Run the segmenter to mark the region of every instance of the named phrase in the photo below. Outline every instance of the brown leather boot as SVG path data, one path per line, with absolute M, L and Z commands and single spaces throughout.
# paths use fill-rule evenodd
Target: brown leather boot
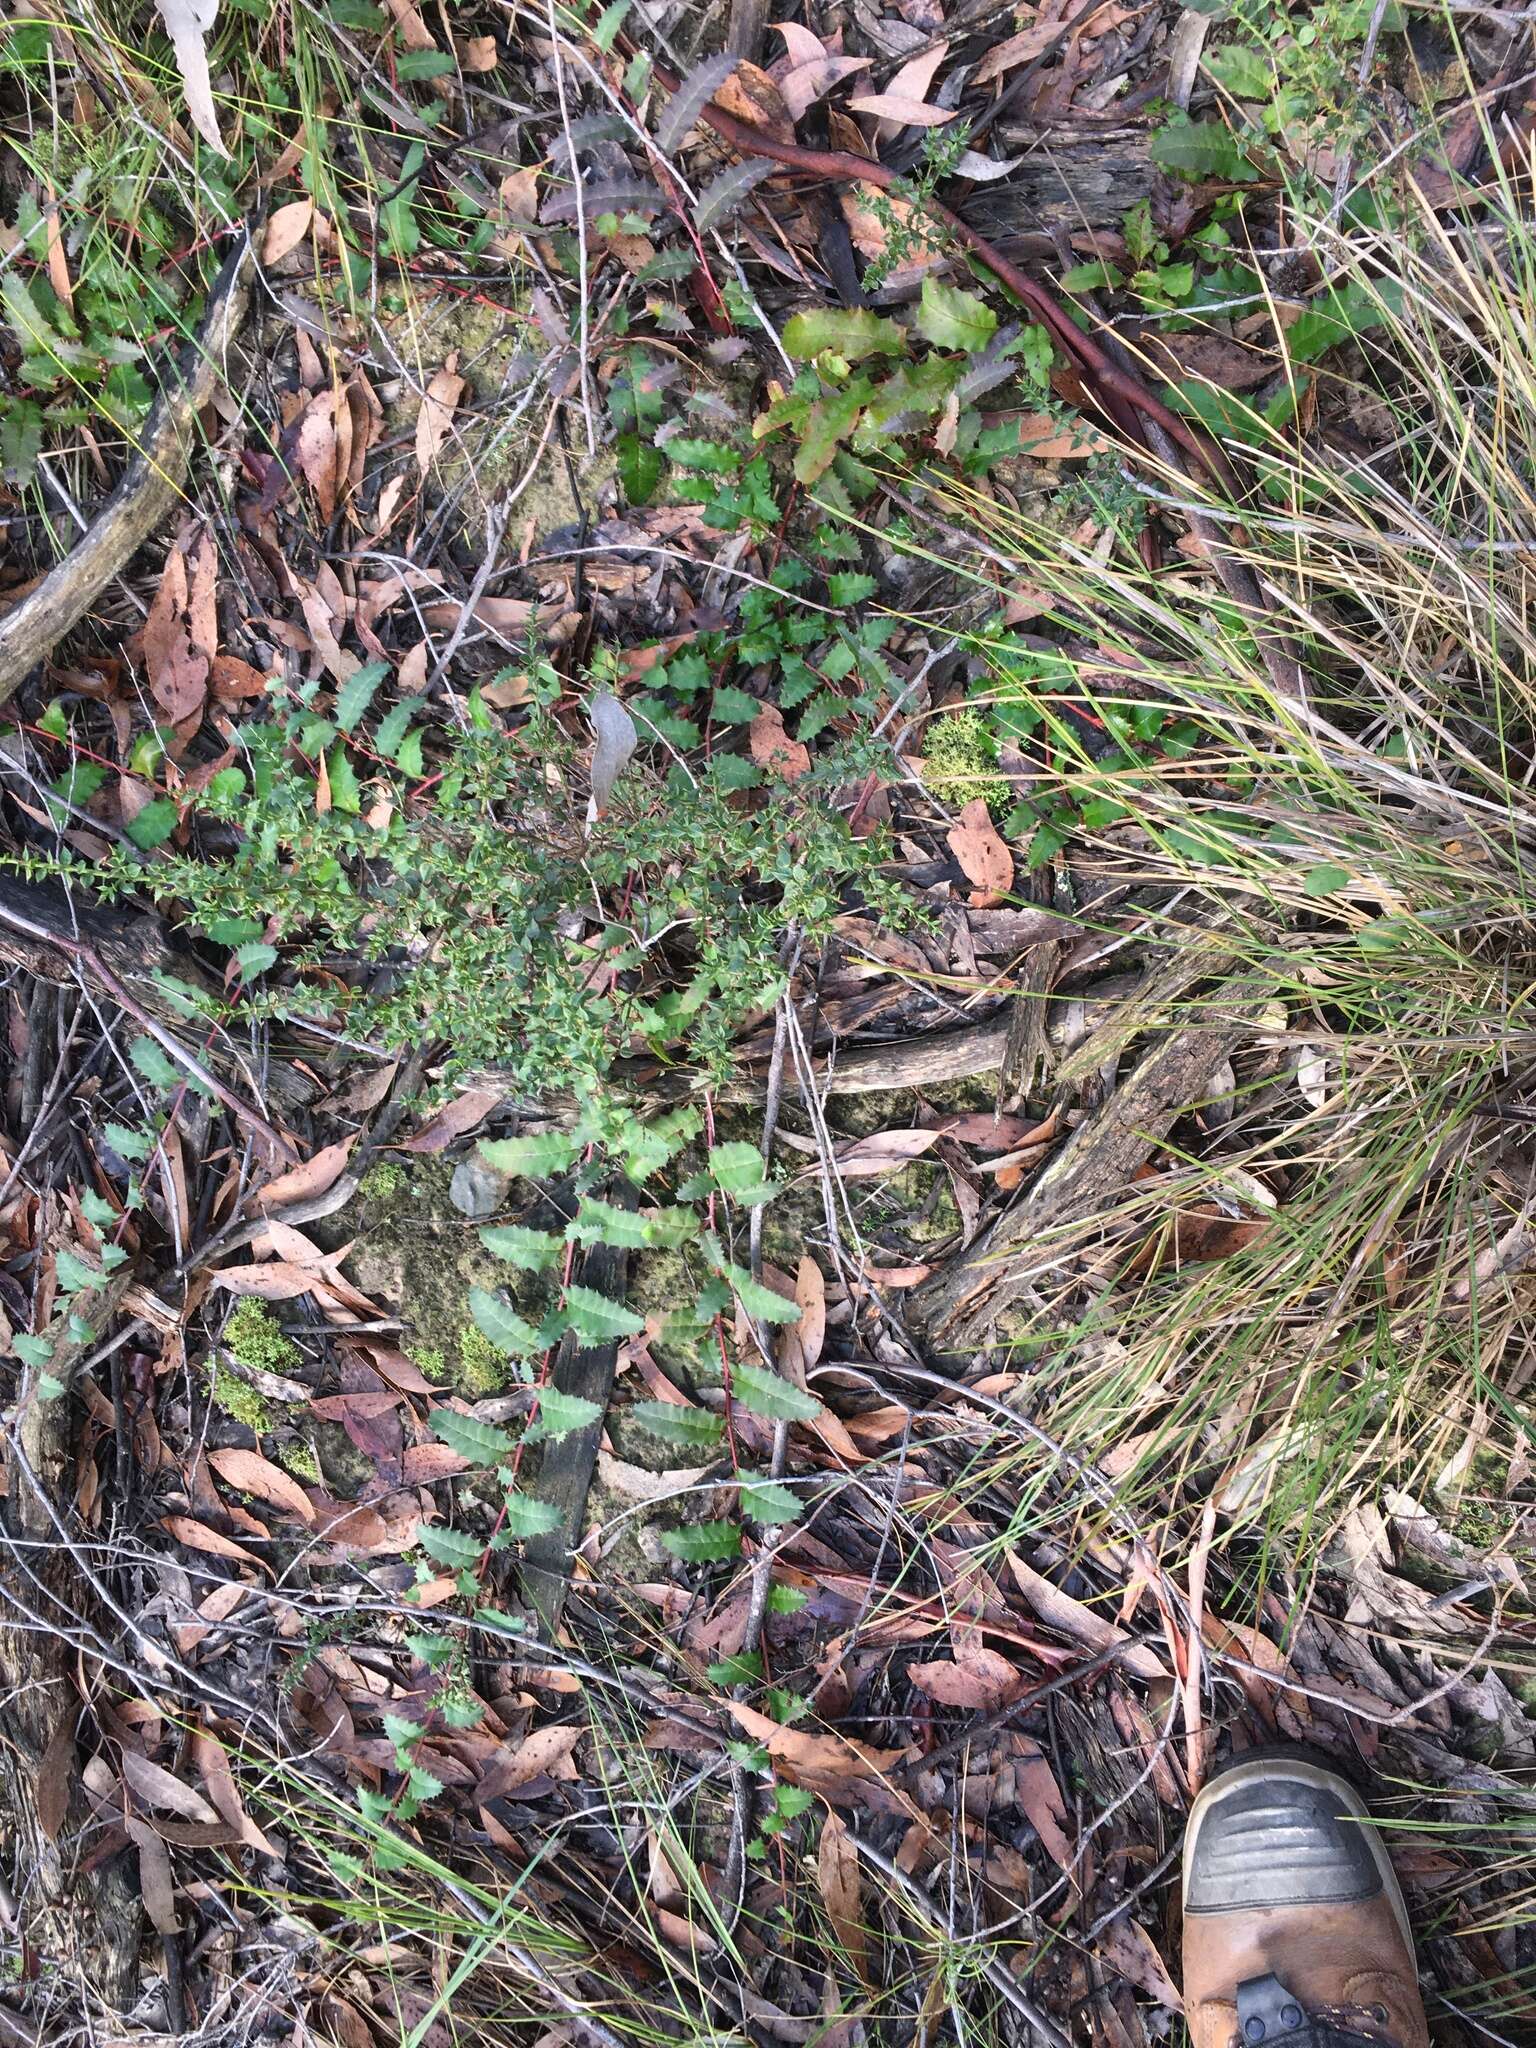
M 1184 1850 L 1184 1998 L 1193 2048 L 1430 2048 L 1411 1935 L 1400 1888 L 1365 1804 L 1347 1781 L 1321 1764 L 1291 1755 L 1260 1753 L 1238 1763 L 1207 1783 L 1191 1810 Z

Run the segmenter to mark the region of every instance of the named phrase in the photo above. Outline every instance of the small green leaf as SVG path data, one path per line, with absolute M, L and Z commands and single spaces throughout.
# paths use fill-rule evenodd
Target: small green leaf
M 56 1253 L 55 1264 L 56 1279 L 59 1287 L 71 1293 L 90 1290 L 99 1285 L 103 1276 L 100 1271 L 86 1264 L 67 1249 L 61 1249 Z
M 868 377 L 859 377 L 843 390 L 829 393 L 812 405 L 806 416 L 793 464 L 793 472 L 797 481 L 806 485 L 817 482 L 837 458 L 842 444 L 854 431 L 874 389 Z
M 707 1676 L 716 1685 L 726 1688 L 759 1682 L 764 1674 L 763 1660 L 760 1651 L 734 1653 L 707 1667 Z
M 919 333 L 934 346 L 970 353 L 985 348 L 999 325 L 996 313 L 979 298 L 941 281 L 930 274 L 924 277 L 916 324 Z
M 762 702 L 739 688 L 731 685 L 721 685 L 715 689 L 711 702 L 711 716 L 716 722 L 729 725 L 750 723 L 764 708 Z
M 175 829 L 178 818 L 178 807 L 170 797 L 160 796 L 150 800 L 130 819 L 125 822 L 124 830 L 129 839 L 142 850 L 148 851 L 162 844 Z
M 261 920 L 253 917 L 223 917 L 211 920 L 202 927 L 207 937 L 215 943 L 234 947 L 259 937 L 265 928 Z
M 567 1131 L 549 1130 L 506 1139 L 483 1142 L 479 1148 L 481 1157 L 495 1170 L 509 1174 L 535 1178 L 555 1176 L 564 1172 L 572 1165 L 580 1148 L 575 1136 Z
M 644 506 L 650 502 L 661 480 L 665 466 L 663 455 L 654 445 L 633 432 L 618 436 L 616 449 L 617 469 L 626 502 L 632 506 Z
M 332 807 L 336 811 L 352 815 L 360 815 L 362 806 L 361 785 L 347 752 L 344 742 L 338 739 L 328 754 L 326 763 Z
M 629 1416 L 665 1440 L 694 1449 L 713 1450 L 724 1435 L 722 1419 L 698 1408 L 685 1408 L 660 1399 L 635 1402 L 628 1411 Z
M 251 940 L 240 946 L 234 956 L 242 981 L 248 982 L 257 978 L 276 963 L 279 956 L 276 948 L 260 940 Z
M 1205 52 L 1202 66 L 1219 86 L 1238 99 L 1263 100 L 1270 96 L 1274 76 L 1268 51 L 1261 45 L 1246 43 L 1231 43 Z
M 741 1532 L 738 1525 L 723 1520 L 706 1522 L 661 1532 L 661 1543 L 684 1562 L 717 1562 L 739 1557 L 741 1550 Z
M 1116 289 L 1124 282 L 1123 275 L 1115 266 L 1101 258 L 1068 267 L 1061 274 L 1059 280 L 1060 288 L 1070 294 L 1086 293 L 1091 291 Z
M 569 1326 L 587 1343 L 598 1344 L 641 1334 L 645 1328 L 645 1319 L 626 1306 L 584 1286 L 573 1284 L 566 1289 L 564 1311 Z
M 51 1374 L 43 1373 L 37 1381 L 36 1390 L 39 1399 L 47 1403 L 61 1398 L 67 1391 L 65 1384 Z
M 874 577 L 862 572 L 836 572 L 827 577 L 828 596 L 834 605 L 850 608 L 863 602 L 875 594 L 878 585 Z
M 764 1166 L 760 1148 L 746 1141 L 732 1141 L 709 1148 L 708 1159 L 710 1172 L 717 1189 L 737 1199 L 757 1194 L 764 1182 Z
M 786 351 L 793 359 L 806 360 L 828 350 L 852 363 L 873 355 L 897 357 L 906 352 L 907 338 L 895 321 L 877 316 L 869 310 L 824 308 L 794 315 L 786 324 L 782 337 Z
M 776 1582 L 770 1588 L 767 1599 L 767 1610 L 772 1613 L 784 1615 L 800 1612 L 808 1603 L 811 1595 L 802 1588 Z
M 432 1408 L 428 1421 L 437 1438 L 477 1467 L 489 1467 L 510 1456 L 514 1449 L 513 1439 L 504 1431 L 476 1418 L 445 1406 Z
M 484 1544 L 452 1528 L 422 1525 L 417 1540 L 431 1558 L 455 1571 L 477 1567 L 485 1550 Z
M 478 1233 L 481 1242 L 492 1255 L 525 1271 L 537 1273 L 548 1270 L 559 1262 L 563 1253 L 563 1240 L 554 1235 L 518 1225 L 484 1226 Z
M 632 5 L 632 0 L 610 0 L 591 31 L 593 43 L 605 53 L 610 52 Z
M 1220 121 L 1192 122 L 1186 114 L 1177 113 L 1153 135 L 1150 152 L 1154 162 L 1164 170 L 1189 179 L 1220 178 L 1233 183 L 1252 183 L 1260 176 L 1257 167 L 1250 162 L 1242 145 Z
M 51 1340 L 45 1337 L 19 1333 L 13 1337 L 13 1348 L 16 1355 L 26 1364 L 34 1368 L 41 1368 L 52 1360 L 54 1346 Z
M 739 1485 L 740 1510 L 753 1520 L 765 1525 L 787 1524 L 800 1518 L 805 1504 L 788 1488 L 768 1478 L 749 1478 L 744 1475 Z
M 1362 951 L 1372 956 L 1390 952 L 1412 941 L 1415 935 L 1415 925 L 1411 919 L 1403 917 L 1382 917 L 1374 920 L 1363 927 L 1355 934 L 1356 942 Z
M 717 1273 L 728 1283 L 750 1315 L 769 1322 L 790 1323 L 798 1320 L 800 1311 L 796 1303 L 781 1296 L 754 1278 L 750 1271 L 730 1261 L 717 1240 L 707 1233 L 702 1242 Z
M 503 1528 L 514 1538 L 523 1539 L 551 1532 L 561 1526 L 561 1514 L 552 1504 L 517 1491 L 508 1491 L 504 1500 Z
M 525 1433 L 525 1441 L 557 1440 L 601 1420 L 603 1411 L 599 1404 L 589 1399 L 568 1394 L 552 1385 L 538 1390 L 538 1416 Z
M 374 750 L 386 761 L 395 761 L 402 743 L 416 715 L 424 709 L 427 700 L 423 697 L 414 697 L 403 700 L 392 708 L 380 722 L 374 738 Z
M 340 686 L 336 693 L 333 714 L 335 725 L 344 733 L 351 733 L 367 712 L 380 685 L 390 671 L 385 661 L 375 661 L 362 666 Z
M 102 1136 L 105 1143 L 122 1159 L 129 1162 L 140 1160 L 148 1156 L 152 1142 L 146 1135 L 110 1120 L 103 1125 Z
M 467 1303 L 476 1326 L 498 1350 L 515 1359 L 529 1360 L 544 1348 L 535 1329 L 496 1294 L 475 1286 L 468 1291 Z
M 1315 899 L 1328 899 L 1350 884 L 1352 877 L 1350 871 L 1334 863 L 1322 863 L 1308 870 L 1303 879 L 1304 894 Z
M 567 1235 L 571 1240 L 587 1245 L 601 1243 L 623 1248 L 638 1249 L 646 1247 L 651 1241 L 646 1220 L 635 1211 L 611 1204 L 594 1195 L 585 1195 L 577 1215 L 568 1226 Z
M 822 1414 L 822 1405 L 811 1396 L 775 1372 L 765 1368 L 744 1363 L 733 1368 L 731 1379 L 731 1394 L 753 1413 L 771 1420 L 810 1422 Z
M 139 1036 L 130 1045 L 130 1058 L 133 1064 L 151 1085 L 166 1091 L 180 1084 L 184 1077 L 182 1069 L 173 1062 L 158 1043 L 147 1036 Z

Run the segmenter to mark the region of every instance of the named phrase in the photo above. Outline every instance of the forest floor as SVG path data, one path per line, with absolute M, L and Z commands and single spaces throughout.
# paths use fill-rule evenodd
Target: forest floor
M 779 2044 L 1180 2041 L 1178 1848 L 1189 1801 L 1214 1765 L 1260 1741 L 1306 1741 L 1366 1785 L 1412 1906 L 1435 2041 L 1454 2048 L 1536 2039 L 1535 1023 L 1529 782 L 1536 771 L 1536 62 L 1527 10 L 1361 0 L 1016 0 L 614 0 L 236 0 L 16 10 L 0 48 L 0 1684 L 0 2042 Z

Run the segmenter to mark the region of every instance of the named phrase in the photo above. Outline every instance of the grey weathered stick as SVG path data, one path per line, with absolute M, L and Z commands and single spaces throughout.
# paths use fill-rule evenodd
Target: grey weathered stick
M 115 491 L 76 546 L 29 595 L 0 616 L 0 703 L 6 700 L 90 608 L 107 584 L 121 571 L 177 502 L 190 460 L 198 414 L 220 382 L 229 345 L 243 321 L 248 303 L 253 259 L 252 236 L 243 230 L 240 245 L 221 269 L 211 292 L 201 330 L 150 413 L 141 441 Z

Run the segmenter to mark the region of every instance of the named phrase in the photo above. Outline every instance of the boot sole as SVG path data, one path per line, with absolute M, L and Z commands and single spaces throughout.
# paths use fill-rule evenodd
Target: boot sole
M 1216 1805 L 1243 1787 L 1261 1779 L 1300 1782 L 1338 1801 L 1339 1812 L 1359 1821 L 1409 1955 L 1414 1954 L 1414 1940 L 1401 1888 L 1380 1833 L 1363 1798 L 1347 1779 L 1334 1770 L 1292 1749 L 1248 1752 L 1242 1760 L 1226 1766 L 1205 1785 L 1192 1806 L 1187 1826 L 1181 1902 L 1186 1901 L 1191 1852 L 1202 1822 Z

